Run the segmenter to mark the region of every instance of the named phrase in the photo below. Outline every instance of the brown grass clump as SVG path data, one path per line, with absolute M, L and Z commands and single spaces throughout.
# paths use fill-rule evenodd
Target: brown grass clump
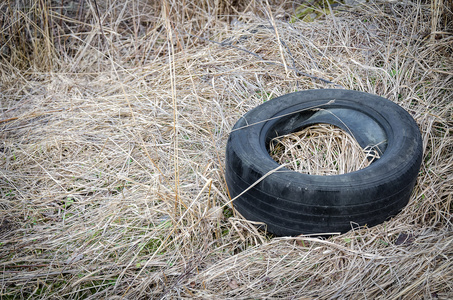
M 348 173 L 362 169 L 370 165 L 374 159 L 379 158 L 379 154 L 368 146 L 364 150 L 353 137 L 338 127 L 328 124 L 319 124 L 307 127 L 300 131 L 274 138 L 270 144 L 270 153 L 272 158 L 277 162 L 284 165 L 288 168 L 299 172 L 314 175 L 336 175 Z
M 330 14 L 319 17 L 313 22 L 291 21 L 298 6 L 290 1 L 252 1 L 246 5 L 225 1 L 153 1 L 13 0 L 0 2 L 0 297 L 7 299 L 178 299 L 187 298 L 212 299 L 288 298 L 309 299 L 398 299 L 453 299 L 453 203 L 453 96 L 451 8 L 446 1 L 366 1 L 360 5 L 329 7 Z M 354 89 L 384 96 L 404 107 L 418 122 L 424 140 L 424 158 L 416 187 L 408 205 L 399 215 L 376 227 L 358 229 L 326 239 L 305 236 L 276 238 L 259 231 L 255 225 L 234 213 L 223 177 L 225 144 L 230 130 L 240 116 L 265 101 L 292 91 L 327 87 Z

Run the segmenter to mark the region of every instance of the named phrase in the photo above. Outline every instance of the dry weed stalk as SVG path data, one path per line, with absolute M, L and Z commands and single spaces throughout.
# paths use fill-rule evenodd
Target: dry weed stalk
M 314 22 L 290 22 L 291 3 L 269 1 L 274 22 L 266 18 L 265 9 L 257 0 L 243 8 L 230 7 L 230 21 L 217 13 L 224 1 L 164 1 L 168 9 L 164 16 L 161 1 L 98 1 L 99 16 L 93 1 L 8 1 L 0 3 L 0 295 L 4 298 L 66 299 L 133 298 L 321 298 L 373 299 L 452 298 L 453 212 L 452 58 L 451 29 L 440 20 L 449 20 L 447 1 L 438 1 L 435 8 L 420 2 L 368 1 L 363 6 L 334 8 L 333 13 Z M 223 155 L 227 136 L 236 120 L 248 110 L 276 96 L 303 89 L 337 86 L 383 95 L 400 104 L 412 114 L 420 126 L 424 140 L 424 159 L 417 186 L 408 206 L 398 216 L 381 225 L 352 231 L 323 240 L 314 237 L 272 238 L 233 212 L 223 178 Z M 431 16 L 438 9 L 442 33 L 431 39 L 425 37 L 433 28 Z

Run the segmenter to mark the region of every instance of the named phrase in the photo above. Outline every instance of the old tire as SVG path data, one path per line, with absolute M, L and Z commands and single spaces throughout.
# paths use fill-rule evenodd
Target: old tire
M 292 236 L 302 234 L 324 234 L 349 231 L 353 226 L 374 226 L 397 214 L 408 202 L 418 174 L 422 158 L 422 142 L 420 132 L 414 120 L 403 108 L 388 100 L 378 96 L 356 91 L 332 89 L 302 91 L 285 95 L 266 102 L 245 114 L 235 125 L 228 139 L 226 150 L 226 181 L 235 208 L 247 219 L 266 223 L 268 231 L 280 236 Z M 325 123 L 334 125 L 352 134 L 362 147 L 373 145 L 375 150 L 381 152 L 381 157 L 366 168 L 353 172 L 340 175 L 323 176 L 302 174 L 282 167 L 269 156 L 268 149 L 270 140 L 275 137 L 297 131 L 307 126 L 319 123 Z

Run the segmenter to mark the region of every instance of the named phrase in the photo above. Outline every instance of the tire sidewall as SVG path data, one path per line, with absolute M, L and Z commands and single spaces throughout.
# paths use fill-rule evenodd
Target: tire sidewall
M 235 124 L 227 144 L 227 172 L 233 172 L 246 183 L 251 185 L 264 177 L 255 188 L 280 197 L 300 193 L 302 198 L 306 199 L 315 193 L 324 192 L 339 192 L 346 196 L 344 201 L 339 200 L 339 205 L 350 205 L 371 201 L 381 193 L 380 197 L 391 196 L 394 190 L 400 190 L 414 183 L 403 179 L 416 177 L 421 161 L 421 138 L 417 125 L 410 115 L 402 108 L 396 104 L 382 97 L 361 92 L 335 89 L 303 91 L 289 94 L 270 100 L 247 113 Z M 363 169 L 353 172 L 340 175 L 321 176 L 304 174 L 284 168 L 274 172 L 280 165 L 271 158 L 266 148 L 264 136 L 268 127 L 277 120 L 279 115 L 295 107 L 308 109 L 327 107 L 331 105 L 343 105 L 350 109 L 364 111 L 384 128 L 388 137 L 388 146 L 380 159 Z M 314 197 L 314 205 L 331 205 L 331 201 L 320 202 Z M 355 199 L 353 194 L 370 196 Z M 301 201 L 298 199 L 287 199 L 291 201 Z M 235 168 L 229 165 L 235 163 Z

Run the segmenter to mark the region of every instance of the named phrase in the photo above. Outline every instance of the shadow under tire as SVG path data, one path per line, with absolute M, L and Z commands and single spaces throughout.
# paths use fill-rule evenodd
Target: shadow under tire
M 384 98 L 370 94 L 356 91 L 332 89 L 302 91 L 285 95 L 266 102 L 253 109 L 240 118 L 233 128 L 227 141 L 225 174 L 229 192 L 236 210 L 249 220 L 265 223 L 268 231 L 279 236 L 293 236 L 303 234 L 325 234 L 349 231 L 354 226 L 373 226 L 381 223 L 400 212 L 408 202 L 418 175 L 422 158 L 422 140 L 418 126 L 409 113 L 396 104 Z M 352 135 L 362 147 L 371 147 L 380 154 L 380 158 L 374 161 L 366 168 L 346 174 L 325 176 L 304 174 L 282 167 L 269 156 L 269 143 L 275 137 L 298 131 L 308 126 L 321 123 L 335 125 Z

